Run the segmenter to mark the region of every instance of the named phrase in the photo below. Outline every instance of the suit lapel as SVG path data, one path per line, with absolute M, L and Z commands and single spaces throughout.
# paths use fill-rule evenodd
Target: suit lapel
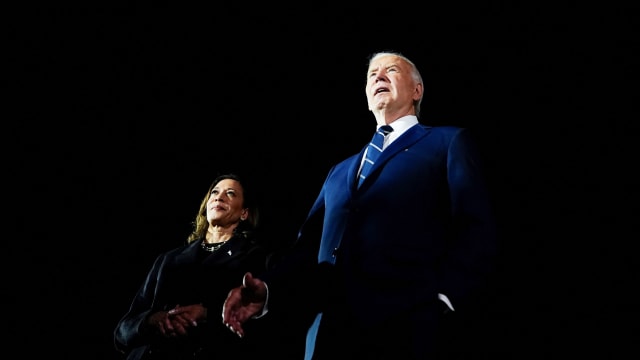
M 348 175 L 346 179 L 347 181 L 347 188 L 352 192 L 356 190 L 358 181 L 357 176 L 358 178 L 358 170 L 366 149 L 369 143 L 366 144 L 357 156 L 352 156 L 352 162 L 348 169 Z
M 176 255 L 174 261 L 176 264 L 191 263 L 195 262 L 197 254 L 201 241 L 195 241 L 183 249 L 180 253 Z

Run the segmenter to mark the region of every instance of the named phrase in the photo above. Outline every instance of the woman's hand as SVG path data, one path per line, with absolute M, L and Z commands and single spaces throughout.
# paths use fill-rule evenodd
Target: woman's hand
M 182 306 L 178 305 L 174 308 L 168 311 L 160 311 L 155 313 L 149 317 L 148 322 L 149 325 L 154 328 L 161 334 L 166 337 L 187 336 L 189 328 L 198 326 L 198 322 L 206 321 L 207 313 L 207 309 L 201 304 L 193 304 L 195 305 Z

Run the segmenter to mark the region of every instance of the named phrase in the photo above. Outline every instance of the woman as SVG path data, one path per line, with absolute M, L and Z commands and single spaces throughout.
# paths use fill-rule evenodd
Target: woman
M 275 328 L 269 328 L 269 332 L 259 330 L 257 335 L 240 339 L 228 330 L 221 321 L 222 305 L 230 289 L 241 285 L 242 275 L 248 271 L 260 273 L 267 268 L 269 253 L 266 247 L 257 242 L 256 233 L 258 214 L 252 195 L 237 175 L 229 174 L 216 177 L 202 201 L 186 244 L 158 256 L 125 315 L 117 324 L 114 334 L 115 348 L 129 359 L 199 359 L 232 356 L 237 359 L 248 358 L 270 346 L 278 346 L 278 342 L 268 333 L 275 335 Z M 266 323 L 263 328 L 273 326 Z

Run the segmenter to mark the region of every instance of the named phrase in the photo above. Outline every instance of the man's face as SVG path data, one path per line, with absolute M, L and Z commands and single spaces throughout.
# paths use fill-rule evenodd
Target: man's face
M 418 99 L 419 93 L 416 89 L 417 85 L 411 74 L 411 66 L 402 59 L 396 56 L 389 55 L 378 58 L 371 63 L 367 75 L 366 92 L 369 109 L 373 111 L 380 110 L 391 110 L 404 108 L 413 106 L 413 102 Z

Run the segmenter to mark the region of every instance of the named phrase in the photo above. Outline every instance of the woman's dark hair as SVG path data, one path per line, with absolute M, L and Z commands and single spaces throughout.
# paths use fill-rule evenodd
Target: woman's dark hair
M 240 176 L 234 173 L 228 173 L 216 177 L 209 187 L 205 195 L 200 204 L 199 209 L 195 218 L 192 222 L 193 229 L 187 239 L 187 244 L 205 237 L 209 224 L 207 218 L 206 206 L 212 190 L 220 181 L 227 179 L 235 180 L 241 185 L 243 196 L 243 208 L 248 208 L 248 216 L 246 220 L 240 222 L 236 228 L 234 233 L 249 237 L 258 227 L 259 214 L 256 195 L 251 190 L 247 182 L 243 181 Z

